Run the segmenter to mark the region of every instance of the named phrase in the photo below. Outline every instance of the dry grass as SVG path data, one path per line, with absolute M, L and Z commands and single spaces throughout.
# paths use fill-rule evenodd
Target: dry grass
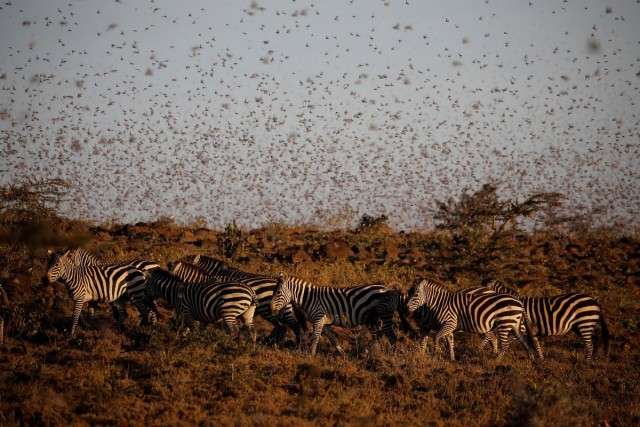
M 124 332 L 113 331 L 113 320 L 108 306 L 70 341 L 63 336 L 72 308 L 61 284 L 51 289 L 33 288 L 44 272 L 44 253 L 31 260 L 22 254 L 3 275 L 13 306 L 3 308 L 8 335 L 0 349 L 0 425 L 44 424 L 145 425 L 507 425 L 638 425 L 640 421 L 640 361 L 638 277 L 638 241 L 631 239 L 621 242 L 605 236 L 597 240 L 578 242 L 594 254 L 576 258 L 551 251 L 541 268 L 528 271 L 534 284 L 542 277 L 559 277 L 549 284 L 565 290 L 560 278 L 576 275 L 575 286 L 595 296 L 605 307 L 613 340 L 610 359 L 598 357 L 592 367 L 584 363 L 583 348 L 575 335 L 541 340 L 547 358 L 543 366 L 531 365 L 524 351 L 516 342 L 502 361 L 477 350 L 481 338 L 463 333 L 456 336 L 457 361 L 453 364 L 430 348 L 422 355 L 416 343 L 403 336 L 394 353 L 385 340 L 373 342 L 367 330 L 338 330 L 346 355 L 338 356 L 323 337 L 316 358 L 302 350 L 269 348 L 259 344 L 255 348 L 231 338 L 215 325 L 201 328 L 185 336 L 177 330 L 168 310 L 158 326 L 140 326 L 137 314 L 130 309 Z M 345 286 L 379 281 L 407 285 L 418 272 L 428 271 L 429 243 L 437 237 L 425 235 L 361 236 L 345 233 L 322 235 L 284 229 L 271 227 L 265 231 L 255 231 L 238 259 L 247 270 L 268 273 L 284 270 L 322 285 Z M 163 263 L 189 253 L 218 253 L 214 239 L 196 244 L 180 242 L 180 232 L 167 225 L 139 238 L 109 230 L 94 230 L 89 246 L 110 259 L 149 257 Z M 350 260 L 293 264 L 276 258 L 277 250 L 297 244 L 313 255 L 316 244 L 339 237 L 364 246 L 391 241 L 401 252 L 419 248 L 426 258 L 415 262 Z M 270 325 L 257 318 L 259 337 L 270 333 Z M 13 248 L 5 246 L 3 254 L 9 254 Z M 534 244 L 546 243 L 541 236 Z

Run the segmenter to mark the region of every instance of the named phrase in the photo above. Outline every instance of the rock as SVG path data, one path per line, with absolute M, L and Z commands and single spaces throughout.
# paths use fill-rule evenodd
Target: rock
M 291 261 L 295 264 L 297 264 L 307 262 L 312 262 L 312 259 L 310 255 L 305 251 L 301 249 L 297 249 L 291 256 Z
M 188 230 L 184 230 L 180 235 L 179 239 L 178 237 L 178 242 L 181 243 L 194 243 L 198 240 L 193 232 L 192 232 Z
M 195 238 L 206 242 L 216 242 L 217 240 L 217 233 L 214 231 L 206 229 L 202 228 L 204 229 L 198 229 L 194 234 Z
M 295 264 L 306 262 L 312 262 L 311 256 L 304 250 L 299 247 L 294 246 L 279 250 L 276 254 L 276 258 L 281 262 L 291 262 Z
M 345 241 L 341 240 L 337 240 L 321 245 L 319 251 L 320 257 L 327 260 L 334 261 L 344 259 L 354 256 L 354 254 L 350 247 Z

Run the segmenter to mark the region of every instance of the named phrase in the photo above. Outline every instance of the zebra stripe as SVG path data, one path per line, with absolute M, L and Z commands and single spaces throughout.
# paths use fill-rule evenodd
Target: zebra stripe
M 239 331 L 237 319 L 242 320 L 252 342 L 255 342 L 256 336 L 253 326 L 253 319 L 258 300 L 256 295 L 252 288 L 242 283 L 236 282 L 214 283 L 185 283 L 172 273 L 161 270 L 154 270 L 147 282 L 146 293 L 151 297 L 156 298 L 160 297 L 165 299 L 175 310 L 177 314 L 183 314 L 187 328 L 193 329 L 195 320 L 205 323 L 214 323 L 221 319 L 230 333 L 234 334 Z
M 495 334 L 499 341 L 499 348 L 498 359 L 503 356 L 509 345 L 508 335 L 512 331 L 528 351 L 530 357 L 532 357 L 530 347 L 520 332 L 520 323 L 524 314 L 522 304 L 518 299 L 506 294 L 474 294 L 450 291 L 442 284 L 430 279 L 423 279 L 419 278 L 414 283 L 409 292 L 409 296 L 406 307 L 410 316 L 426 314 L 427 324 L 436 326 L 437 332 L 434 344 L 436 348 L 440 340 L 445 338 L 448 342 L 449 356 L 451 360 L 455 360 L 453 332 L 457 330 L 483 334 L 491 332 Z M 422 323 L 420 318 L 417 322 Z
M 47 277 L 49 284 L 60 280 L 66 287 L 67 291 L 74 303 L 73 316 L 70 335 L 74 334 L 83 306 L 85 302 L 110 302 L 119 328 L 126 317 L 126 310 L 124 306 L 124 301 L 130 299 L 143 318 L 143 322 L 154 319 L 143 302 L 145 287 L 145 274 L 138 269 L 129 265 L 95 266 L 76 266 L 69 259 L 67 254 L 60 256 L 56 254 L 52 254 L 48 262 Z
M 602 309 L 596 300 L 587 294 L 573 293 L 544 297 L 524 297 L 495 279 L 488 283 L 488 287 L 493 290 L 510 294 L 521 300 L 526 312 L 530 318 L 535 336 L 543 336 L 562 335 L 572 331 L 581 338 L 585 346 L 585 356 L 587 361 L 591 363 L 594 352 L 593 336 L 595 335 L 597 327 L 600 326 L 605 355 L 609 355 L 609 332 Z
M 395 346 L 396 338 L 391 327 L 386 327 L 385 323 L 390 323 L 389 313 L 381 313 L 376 311 L 382 296 L 388 291 L 383 285 L 365 285 L 343 288 L 318 287 L 296 277 L 282 275 L 279 280 L 270 303 L 270 308 L 273 314 L 277 314 L 288 304 L 293 303 L 302 310 L 313 326 L 313 338 L 310 351 L 315 356 L 320 337 L 324 328 L 331 343 L 342 354 L 342 348 L 338 345 L 334 334 L 330 327 L 334 325 L 349 327 L 359 325 L 371 325 L 380 316 L 383 323 L 383 331 L 391 343 Z
M 175 265 L 173 271 L 177 276 L 186 281 L 203 282 L 215 281 L 219 282 L 238 281 L 250 286 L 258 296 L 258 305 L 256 309 L 256 314 L 273 324 L 274 329 L 266 340 L 282 344 L 286 336 L 286 328 L 289 327 L 295 335 L 297 346 L 302 343 L 302 330 L 306 331 L 307 327 L 304 319 L 304 315 L 296 313 L 293 307 L 289 305 L 277 316 L 273 315 L 269 307 L 275 289 L 278 282 L 277 278 L 270 276 L 254 274 L 237 269 L 228 268 L 224 262 L 208 257 L 196 255 L 185 259 L 192 259 L 200 265 L 195 266 L 182 261 Z

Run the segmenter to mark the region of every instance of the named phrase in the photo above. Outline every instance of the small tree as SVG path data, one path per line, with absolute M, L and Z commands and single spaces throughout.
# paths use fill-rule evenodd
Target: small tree
M 56 217 L 57 209 L 66 196 L 71 185 L 66 181 L 61 179 L 56 179 L 34 180 L 30 179 L 25 182 L 20 184 L 13 184 L 0 188 L 0 222 L 4 225 L 20 223 L 38 222 Z
M 237 226 L 237 225 L 234 219 L 233 221 L 227 224 L 223 232 L 217 236 L 217 244 L 219 249 L 223 255 L 234 262 L 237 260 L 238 251 L 243 245 L 245 238 L 241 230 Z
M 55 229 L 52 223 L 60 219 L 57 213 L 59 205 L 65 198 L 70 187 L 69 183 L 60 179 L 46 179 L 44 180 L 28 180 L 24 183 L 5 186 L 0 188 L 0 240 L 7 243 L 24 245 L 31 248 L 56 244 Z
M 359 222 L 354 231 L 357 233 L 365 233 L 370 231 L 381 224 L 385 224 L 388 220 L 388 216 L 384 214 L 376 217 L 367 214 L 363 214 L 359 221 Z
M 501 200 L 497 195 L 498 186 L 490 183 L 482 186 L 480 190 L 473 193 L 466 189 L 458 202 L 451 197 L 446 201 L 438 201 L 435 217 L 438 229 L 447 231 L 451 238 L 450 245 L 445 245 L 446 249 L 443 257 L 453 273 L 460 271 L 466 271 L 483 274 L 492 274 L 506 266 L 517 263 L 519 257 L 518 238 L 524 234 L 523 219 L 535 217 L 539 213 L 549 212 L 559 206 L 562 196 L 558 193 L 536 193 L 528 197 L 522 202 L 507 199 Z

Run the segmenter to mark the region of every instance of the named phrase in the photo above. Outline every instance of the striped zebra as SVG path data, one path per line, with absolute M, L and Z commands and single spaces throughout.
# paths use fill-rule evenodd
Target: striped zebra
M 391 322 L 392 313 L 384 313 L 376 312 L 376 307 L 380 304 L 381 298 L 388 290 L 383 285 L 365 285 L 343 288 L 321 287 L 315 286 L 299 278 L 282 275 L 279 279 L 270 304 L 271 313 L 278 315 L 283 308 L 292 303 L 301 309 L 313 326 L 313 336 L 310 350 L 312 355 L 316 354 L 318 343 L 321 335 L 324 330 L 332 345 L 343 355 L 344 352 L 337 342 L 331 326 L 345 326 L 370 325 L 376 321 L 379 316 L 383 323 L 383 331 L 392 345 L 395 345 L 396 337 L 391 327 L 386 325 Z
M 413 318 L 419 326 L 419 336 L 420 346 L 423 351 L 426 350 L 430 333 L 432 329 L 437 328 L 438 322 L 437 316 L 435 311 L 431 309 L 426 305 L 420 305 L 412 315 Z M 477 286 L 455 291 L 455 292 L 471 296 L 475 295 L 494 294 L 494 291 L 484 286 Z M 487 343 L 491 343 L 495 353 L 498 353 L 498 341 L 490 332 L 486 334 L 485 333 L 483 341 L 480 346 L 481 350 Z M 407 302 L 407 297 L 404 297 L 405 307 Z
M 473 294 L 448 290 L 444 285 L 431 279 L 418 278 L 412 286 L 409 292 L 406 308 L 410 316 L 422 315 L 426 317 L 429 328 L 434 325 L 438 331 L 434 343 L 436 349 L 441 339 L 447 339 L 450 359 L 455 361 L 453 332 L 458 330 L 482 334 L 492 333 L 496 335 L 499 343 L 498 359 L 503 356 L 509 345 L 508 335 L 512 332 L 526 348 L 530 358 L 534 358 L 530 346 L 520 332 L 520 326 L 524 313 L 522 303 L 515 297 L 501 293 L 480 293 Z M 417 322 L 422 323 L 420 318 Z
M 135 259 L 123 261 L 119 261 L 114 263 L 108 263 L 103 261 L 96 256 L 81 248 L 75 248 L 67 251 L 65 254 L 72 264 L 79 266 L 106 266 L 129 265 L 138 269 L 145 273 L 145 278 L 152 271 L 161 267 L 156 262 L 143 259 Z M 91 318 L 93 317 L 98 304 L 97 302 L 90 302 L 88 309 L 88 317 Z M 159 317 L 160 315 L 157 308 L 158 306 L 156 301 L 146 301 L 146 302 L 154 312 L 155 317 Z
M 598 326 L 600 326 L 605 355 L 609 355 L 609 331 L 605 319 L 602 308 L 594 298 L 586 294 L 578 293 L 573 293 L 544 297 L 523 297 L 497 280 L 493 279 L 486 282 L 487 287 L 497 292 L 502 292 L 512 295 L 521 301 L 531 321 L 534 335 L 539 337 L 565 334 L 572 331 L 581 338 L 585 346 L 585 357 L 588 362 L 592 361 L 594 350 L 593 337 Z
M 117 324 L 120 328 L 126 316 L 126 310 L 123 302 L 130 299 L 143 318 L 143 322 L 156 320 L 154 316 L 148 310 L 144 303 L 145 281 L 145 276 L 143 272 L 136 268 L 126 264 L 105 266 L 77 266 L 68 258 L 69 253 L 60 256 L 52 253 L 48 261 L 46 277 L 50 283 L 58 281 L 64 284 L 74 304 L 72 323 L 69 335 L 73 335 L 77 326 L 84 302 L 110 302 L 112 307 Z
M 254 313 L 258 302 L 256 294 L 251 287 L 239 282 L 212 283 L 186 283 L 170 272 L 159 269 L 152 272 L 147 282 L 146 291 L 147 295 L 153 298 L 163 298 L 175 309 L 176 313 L 184 316 L 185 325 L 190 329 L 194 329 L 194 320 L 206 323 L 214 323 L 221 319 L 230 333 L 235 334 L 240 330 L 236 320 L 241 319 L 248 332 L 251 341 L 255 342 L 256 336 L 253 324 Z
M 287 305 L 277 317 L 273 315 L 269 307 L 274 291 L 278 282 L 277 278 L 270 276 L 253 274 L 242 270 L 229 268 L 224 262 L 211 258 L 197 255 L 187 259 L 198 262 L 199 266 L 190 264 L 185 261 L 178 262 L 173 268 L 173 273 L 185 281 L 200 282 L 215 281 L 219 282 L 238 281 L 244 283 L 252 288 L 258 296 L 258 306 L 255 313 L 273 324 L 274 329 L 266 340 L 270 342 L 282 343 L 286 336 L 286 328 L 289 327 L 295 335 L 297 345 L 302 344 L 302 331 L 307 329 L 303 314 L 297 313 L 292 305 Z

